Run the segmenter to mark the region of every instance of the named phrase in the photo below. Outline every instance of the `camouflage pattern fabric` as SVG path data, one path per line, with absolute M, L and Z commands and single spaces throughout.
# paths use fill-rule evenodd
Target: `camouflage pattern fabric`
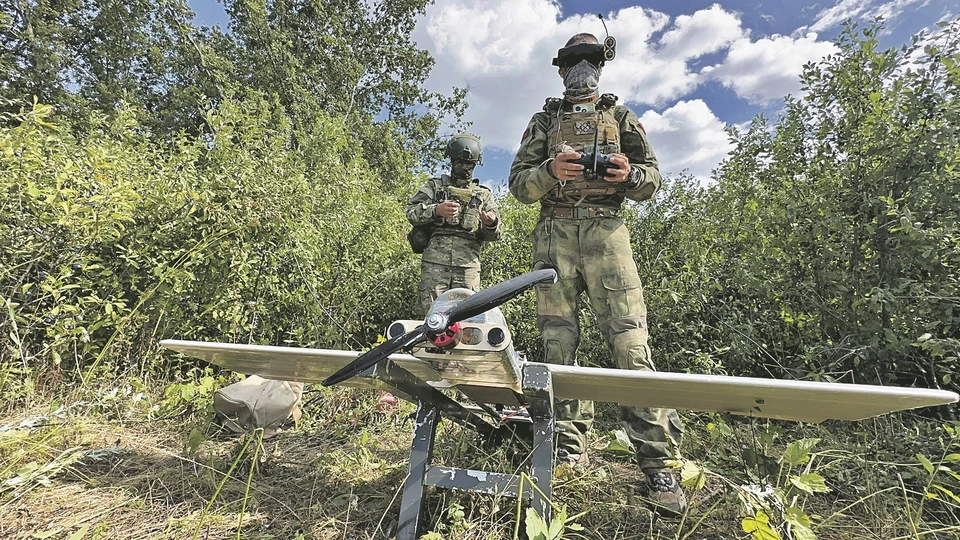
M 464 287 L 479 291 L 480 251 L 481 243 L 498 240 L 503 235 L 503 226 L 496 201 L 489 189 L 481 185 L 477 179 L 459 182 L 445 174 L 438 178 L 432 178 L 409 200 L 406 210 L 408 221 L 414 225 L 429 223 L 435 224 L 434 232 L 422 255 L 421 270 L 421 303 L 426 302 L 425 308 L 429 308 L 430 303 L 441 292 L 453 287 Z M 479 210 L 491 212 L 497 215 L 497 220 L 493 227 L 471 223 L 464 225 L 464 218 L 470 216 L 466 203 L 461 201 L 461 211 L 457 220 L 445 219 L 435 214 L 435 209 L 438 203 L 438 194 L 442 191 L 448 194 L 451 190 L 457 194 L 467 190 L 480 199 Z M 463 269 L 475 270 L 476 279 L 469 277 Z M 464 277 L 454 277 L 460 274 Z
M 480 268 L 450 266 L 422 261 L 421 268 L 421 283 L 419 291 L 419 297 L 423 311 L 422 314 L 426 314 L 436 298 L 445 291 L 455 288 L 465 288 L 475 291 L 480 289 Z
M 538 325 L 543 337 L 546 363 L 574 365 L 580 340 L 579 301 L 581 293 L 585 293 L 617 367 L 623 369 L 654 370 L 648 343 L 648 332 L 642 288 L 626 227 L 618 217 L 599 217 L 572 219 L 541 217 L 532 234 L 534 245 L 534 269 L 554 267 L 560 276 L 557 284 L 537 285 Z M 642 181 L 633 189 L 575 199 L 558 187 L 559 181 L 549 173 L 552 143 L 549 139 L 549 125 L 556 114 L 539 113 L 531 120 L 511 168 L 509 183 L 511 194 L 524 203 L 540 202 L 544 208 L 577 206 L 619 208 L 624 198 L 643 200 L 651 197 L 659 187 L 661 179 L 655 156 L 635 115 L 625 107 L 614 107 L 620 127 L 621 152 L 629 158 L 632 167 L 640 170 Z M 628 436 L 636 448 L 641 468 L 662 466 L 662 460 L 671 457 L 682 436 L 682 424 L 675 410 L 621 407 L 621 419 Z M 558 399 L 556 406 L 558 446 L 573 454 L 587 451 L 586 434 L 592 426 L 594 414 L 593 402 Z

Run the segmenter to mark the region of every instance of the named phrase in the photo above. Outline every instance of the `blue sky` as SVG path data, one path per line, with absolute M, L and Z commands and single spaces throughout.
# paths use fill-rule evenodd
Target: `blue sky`
M 540 110 L 546 97 L 561 95 L 562 83 L 550 61 L 569 36 L 583 30 L 602 37 L 605 29 L 595 14 L 603 12 L 610 35 L 618 38 L 618 57 L 605 66 L 600 82 L 601 92 L 613 92 L 641 118 L 665 175 L 685 170 L 708 183 L 711 172 L 729 151 L 725 125 L 742 126 L 759 112 L 773 118 L 782 107 L 784 95 L 800 93 L 799 75 L 803 64 L 820 59 L 834 50 L 832 43 L 846 18 L 865 22 L 881 15 L 887 23 L 882 45 L 889 48 L 906 43 L 914 32 L 934 29 L 937 21 L 959 16 L 953 0 L 840 0 L 764 2 L 733 0 L 715 2 L 654 0 L 646 2 L 599 0 L 436 0 L 418 23 L 413 38 L 437 59 L 427 85 L 432 89 L 448 93 L 452 87 L 468 87 L 466 118 L 484 142 L 484 165 L 475 172 L 485 183 L 502 186 L 523 131 L 532 114 Z M 227 24 L 221 5 L 214 0 L 189 0 L 199 25 Z

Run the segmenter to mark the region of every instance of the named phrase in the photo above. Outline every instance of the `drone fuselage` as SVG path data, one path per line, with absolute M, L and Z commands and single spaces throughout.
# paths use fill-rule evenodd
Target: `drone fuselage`
M 460 322 L 455 345 L 445 347 L 428 340 L 413 347 L 411 354 L 422 362 L 403 365 L 408 371 L 435 388 L 457 388 L 471 399 L 480 403 L 520 405 L 518 397 L 522 392 L 521 361 L 513 346 L 511 335 L 500 309 L 494 308 L 486 313 Z M 406 333 L 420 326 L 424 322 L 417 320 L 398 320 L 389 326 L 388 338 Z

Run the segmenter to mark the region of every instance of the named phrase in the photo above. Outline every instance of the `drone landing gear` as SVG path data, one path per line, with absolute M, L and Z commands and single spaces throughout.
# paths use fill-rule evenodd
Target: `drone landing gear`
M 533 508 L 549 523 L 551 511 L 554 427 L 552 382 L 549 370 L 544 366 L 526 366 L 523 371 L 524 399 L 533 424 L 533 450 L 529 475 L 537 489 L 522 485 L 520 475 L 430 465 L 437 427 L 441 412 L 451 413 L 449 398 L 438 392 L 443 403 L 439 403 L 430 396 L 424 396 L 418 402 L 408 474 L 404 484 L 396 540 L 415 540 L 426 486 L 448 489 L 455 489 L 529 499 Z

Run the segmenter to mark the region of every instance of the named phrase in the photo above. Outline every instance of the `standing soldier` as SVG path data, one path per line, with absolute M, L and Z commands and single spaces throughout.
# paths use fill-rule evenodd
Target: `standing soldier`
M 496 202 L 490 190 L 472 177 L 475 166 L 482 163 L 482 146 L 478 137 L 468 133 L 461 133 L 454 136 L 448 144 L 445 154 L 451 161 L 451 174 L 431 179 L 408 201 L 406 216 L 414 228 L 409 238 L 415 252 L 422 252 L 420 298 L 425 314 L 432 303 L 441 293 L 452 288 L 467 288 L 477 292 L 480 287 L 480 252 L 481 242 L 498 240 L 503 231 Z
M 538 322 L 548 363 L 574 365 L 580 338 L 578 298 L 584 290 L 612 355 L 620 369 L 655 370 L 649 349 L 646 307 L 627 229 L 618 215 L 625 198 L 640 201 L 651 198 L 660 186 L 661 178 L 655 156 L 637 116 L 627 106 L 617 105 L 614 94 L 599 94 L 597 87 L 603 64 L 615 57 L 615 39 L 608 37 L 602 46 L 592 34 L 581 33 L 570 38 L 554 60 L 565 85 L 564 98 L 548 98 L 542 112 L 536 113 L 527 126 L 510 171 L 509 188 L 512 195 L 525 204 L 540 203 L 540 218 L 533 231 L 534 269 L 553 267 L 559 274 L 558 283 L 537 285 Z M 627 434 L 637 449 L 637 461 L 646 477 L 649 496 L 658 511 L 669 514 L 683 512 L 687 504 L 682 489 L 664 461 L 672 456 L 682 437 L 682 424 L 676 410 L 621 407 L 621 419 Z M 558 400 L 556 407 L 558 460 L 573 465 L 586 463 L 587 435 L 595 415 L 592 401 Z

